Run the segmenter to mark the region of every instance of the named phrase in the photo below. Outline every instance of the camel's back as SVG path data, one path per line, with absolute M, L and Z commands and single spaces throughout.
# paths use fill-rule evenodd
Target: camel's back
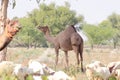
M 71 26 L 68 26 L 65 30 L 58 34 L 59 37 L 62 38 L 66 38 L 64 39 L 70 38 L 71 34 L 76 32 L 76 31 L 73 25 L 69 25 Z
M 76 30 L 74 26 L 72 25 L 68 26 L 64 31 L 64 34 L 67 36 L 71 36 L 71 34 L 76 32 Z

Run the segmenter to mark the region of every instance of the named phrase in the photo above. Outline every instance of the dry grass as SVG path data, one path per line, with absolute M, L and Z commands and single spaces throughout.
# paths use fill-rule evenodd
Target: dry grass
M 7 60 L 9 60 L 13 61 L 17 63 L 27 64 L 28 60 L 31 59 L 37 59 L 41 61 L 43 63 L 45 63 L 52 68 L 54 68 L 55 53 L 53 48 L 40 48 L 34 49 L 18 48 L 8 48 L 7 56 Z M 99 49 L 101 48 L 97 49 L 97 48 L 92 50 L 88 48 L 84 48 L 84 54 L 83 52 L 84 60 L 84 67 L 87 63 L 88 64 L 95 60 L 98 60 L 102 62 L 106 65 L 110 62 L 114 61 L 118 61 L 120 60 L 119 56 L 120 58 L 120 50 L 118 49 L 115 50 L 111 49 Z M 69 71 L 65 71 L 69 74 L 73 76 L 73 74 L 76 78 L 76 80 L 87 80 L 85 73 L 77 72 L 76 69 L 76 56 L 74 52 L 73 51 L 69 51 L 69 61 L 70 67 Z M 64 70 L 65 68 L 64 69 L 65 61 L 64 53 L 65 52 L 61 51 L 60 50 L 59 63 L 57 67 L 57 70 Z

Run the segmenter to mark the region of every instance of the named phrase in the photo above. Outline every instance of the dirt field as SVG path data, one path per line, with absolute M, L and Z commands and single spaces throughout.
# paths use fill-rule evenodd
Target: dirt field
M 54 63 L 55 57 L 55 53 L 53 48 L 40 48 L 34 49 L 18 48 L 8 48 L 7 56 L 7 60 L 9 60 L 13 61 L 17 63 L 21 63 L 25 65 L 26 65 L 29 60 L 32 59 L 36 59 L 40 61 L 41 63 L 45 63 L 46 64 L 50 67 L 54 69 Z M 99 48 L 99 49 L 97 48 L 92 50 L 88 48 L 84 48 L 83 56 L 84 58 L 84 68 L 85 66 L 85 65 L 90 63 L 95 60 L 99 60 L 100 61 L 106 65 L 110 62 L 117 61 L 119 61 L 120 59 L 120 50 L 118 49 L 103 49 Z M 68 73 L 68 74 L 76 77 L 76 80 L 87 80 L 87 78 L 85 74 L 86 73 L 78 72 L 76 70 L 76 56 L 74 52 L 73 51 L 69 51 L 69 58 L 70 70 L 65 72 Z M 59 60 L 59 62 L 56 70 L 65 70 L 64 65 L 65 65 L 65 61 L 64 52 L 62 51 L 60 51 Z

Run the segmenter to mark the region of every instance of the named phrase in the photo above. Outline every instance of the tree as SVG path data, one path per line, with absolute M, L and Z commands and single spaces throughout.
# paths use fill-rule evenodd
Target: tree
M 112 40 L 114 35 L 115 36 L 117 32 L 117 30 L 113 28 L 111 22 L 109 20 L 105 20 L 103 21 L 98 25 L 102 29 L 102 33 L 101 34 L 104 36 L 103 39 L 103 40 L 108 42 Z M 103 34 L 102 34 L 103 33 Z
M 4 30 L 4 28 L 5 22 L 7 18 L 7 9 L 9 0 L 2 0 L 1 2 L 0 13 L 0 17 L 2 20 L 0 23 L 1 24 L 3 25 L 0 25 L 0 35 Z M 7 49 L 6 48 L 1 51 L 0 52 L 0 61 L 6 60 L 6 55 Z
M 84 32 L 86 32 L 87 37 L 88 36 L 89 41 L 91 45 L 92 50 L 93 48 L 94 43 L 95 45 L 95 39 L 96 37 L 95 36 L 97 31 L 97 27 L 93 25 L 89 24 L 84 24 L 83 28 Z
M 120 33 L 119 35 L 120 31 L 120 15 L 119 15 L 115 13 L 114 13 L 108 17 L 108 19 L 111 23 L 113 28 L 115 28 L 113 29 L 117 31 L 116 32 L 114 36 L 113 37 L 113 41 L 114 47 L 115 49 L 118 43 L 120 38 Z
M 95 25 L 85 24 L 83 28 L 84 31 L 86 32 L 89 39 L 90 45 L 91 43 L 91 47 L 93 50 L 93 45 L 96 45 L 105 44 L 105 42 L 111 40 L 113 35 L 114 35 L 114 31 L 112 27 L 111 26 L 110 22 L 108 21 L 103 21 L 103 22 L 96 26 Z

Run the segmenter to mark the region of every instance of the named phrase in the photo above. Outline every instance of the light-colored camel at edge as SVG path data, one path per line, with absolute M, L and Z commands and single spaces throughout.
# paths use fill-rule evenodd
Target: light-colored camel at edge
M 5 29 L 2 33 L 1 35 L 0 33 L 0 51 L 4 49 L 11 41 L 13 39 L 13 35 L 14 37 L 17 33 L 17 31 L 18 33 L 21 28 L 20 23 L 19 24 L 18 20 L 11 20 L 7 19 L 5 25 L 4 24 Z M 2 21 L 1 18 L 0 21 Z M 1 26 L 1 25 L 0 24 L 0 26 Z

